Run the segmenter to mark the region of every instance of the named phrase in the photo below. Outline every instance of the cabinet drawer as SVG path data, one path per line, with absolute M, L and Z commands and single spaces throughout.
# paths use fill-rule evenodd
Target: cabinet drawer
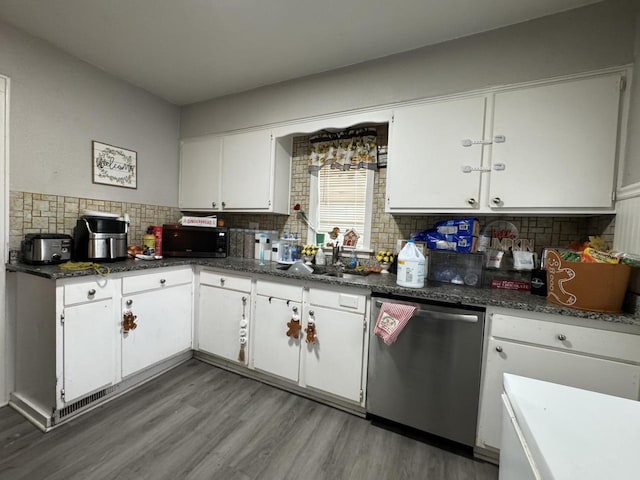
M 64 303 L 66 306 L 74 304 L 82 303 L 105 299 L 113 297 L 114 291 L 114 284 L 113 280 L 100 278 L 99 280 L 85 281 L 80 283 L 66 284 L 64 286 Z
M 283 299 L 298 302 L 302 301 L 302 286 L 291 285 L 284 283 L 282 283 L 258 280 L 256 290 L 258 295 Z
M 358 294 L 327 290 L 315 288 L 309 288 L 309 302 L 314 305 L 322 306 L 328 308 L 346 310 L 361 313 L 365 313 L 366 301 L 366 296 Z
M 246 277 L 238 276 L 209 271 L 201 271 L 200 276 L 200 284 L 201 284 L 241 291 L 249 293 L 251 290 L 251 277 Z
M 491 336 L 498 338 L 502 338 L 561 349 L 568 351 L 581 352 L 593 355 L 640 363 L 640 336 L 631 334 L 596 329 L 531 319 L 500 314 L 493 314 L 492 319 Z
M 151 273 L 147 273 L 123 278 L 122 290 L 124 295 L 136 292 L 184 284 L 192 282 L 192 268 L 183 268 L 176 270 L 162 270 Z

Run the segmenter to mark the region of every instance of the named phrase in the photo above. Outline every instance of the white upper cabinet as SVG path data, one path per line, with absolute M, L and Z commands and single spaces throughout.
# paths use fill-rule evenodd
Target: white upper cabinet
M 238 133 L 221 136 L 207 136 L 183 140 L 181 144 L 180 187 L 179 208 L 184 211 L 220 211 L 274 213 L 289 213 L 289 194 L 291 159 L 289 152 L 284 152 L 280 144 L 274 145 L 270 128 Z
M 234 210 L 238 211 L 257 210 L 269 211 L 271 207 L 272 173 L 272 140 L 270 130 L 260 130 L 228 135 L 223 138 L 222 161 L 222 206 L 224 210 Z
M 475 169 L 481 169 L 483 152 L 481 148 L 462 148 L 461 139 L 467 138 L 476 140 L 483 138 L 486 103 L 486 97 L 472 97 L 462 99 L 403 107 L 395 109 L 390 135 L 389 156 L 387 178 L 387 210 L 396 213 L 409 213 L 424 210 L 477 209 L 480 201 L 479 171 L 464 175 L 460 169 L 463 164 Z
M 214 211 L 220 209 L 220 177 L 222 137 L 216 136 L 206 136 L 181 141 L 180 164 L 179 209 L 190 211 Z
M 621 105 L 622 71 L 573 79 L 500 89 L 484 94 L 396 108 L 390 134 L 386 211 L 390 213 L 415 213 L 464 212 L 489 213 L 503 212 L 526 213 L 600 213 L 613 211 Z
M 608 75 L 598 77 L 495 93 L 494 136 L 504 136 L 504 143 L 493 143 L 492 158 L 493 169 L 490 175 L 489 207 L 497 210 L 529 208 L 552 209 L 609 209 L 613 205 L 620 97 L 620 75 Z M 495 170 L 497 164 L 504 164 L 504 170 Z

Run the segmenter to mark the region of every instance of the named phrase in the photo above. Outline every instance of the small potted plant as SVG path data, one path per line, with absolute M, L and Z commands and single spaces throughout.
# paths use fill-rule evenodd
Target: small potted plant
M 389 250 L 379 250 L 376 256 L 376 259 L 379 263 L 381 267 L 381 273 L 389 273 L 389 269 L 391 265 L 394 260 L 394 254 Z
M 301 253 L 305 262 L 305 264 L 309 265 L 313 263 L 312 262 L 314 258 L 318 248 L 316 245 L 308 244 L 302 248 Z

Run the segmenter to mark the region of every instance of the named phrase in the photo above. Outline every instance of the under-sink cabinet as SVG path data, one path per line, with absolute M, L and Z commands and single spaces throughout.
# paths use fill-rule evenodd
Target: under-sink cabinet
M 199 287 L 197 321 L 197 349 L 204 352 L 218 356 L 225 360 L 243 365 L 247 365 L 251 314 L 251 296 L 252 282 L 251 277 L 209 270 L 201 270 L 199 276 Z
M 400 106 L 394 109 L 393 120 L 390 126 L 386 200 L 386 211 L 390 213 L 507 213 L 593 213 L 613 212 L 619 133 L 627 97 L 622 94 L 625 84 L 625 71 L 617 71 L 565 79 L 499 88 L 487 92 Z
M 367 303 L 365 296 L 347 291 L 333 290 L 311 286 L 308 292 L 308 301 L 305 307 L 305 329 L 311 320 L 315 325 L 316 338 L 314 343 L 306 343 L 303 352 L 304 383 L 306 387 L 329 393 L 359 403 L 363 403 L 366 378 L 365 347 L 367 341 L 368 313 L 366 309 Z
M 487 336 L 485 340 L 485 349 L 477 439 L 477 447 L 485 450 L 488 455 L 496 454 L 500 447 L 502 423 L 502 409 L 503 373 L 509 373 L 635 400 L 640 399 L 640 335 L 623 332 L 603 330 L 569 323 L 563 317 L 497 309 L 488 311 Z
M 252 362 L 250 366 L 257 371 L 267 373 L 298 385 L 304 389 L 330 395 L 344 401 L 364 406 L 364 397 L 366 366 L 365 357 L 366 333 L 368 324 L 367 295 L 348 289 L 332 289 L 310 284 L 304 286 L 258 279 L 256 286 L 255 309 L 252 325 Z
M 302 286 L 264 280 L 258 280 L 256 286 L 255 308 L 252 332 L 252 366 L 257 370 L 280 377 L 288 381 L 299 383 L 301 346 L 304 342 L 304 333 L 302 305 L 303 290 Z

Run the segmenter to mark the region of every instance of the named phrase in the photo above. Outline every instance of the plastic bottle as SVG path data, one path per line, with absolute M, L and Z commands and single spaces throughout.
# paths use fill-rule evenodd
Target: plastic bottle
M 397 284 L 400 286 L 414 288 L 423 288 L 424 282 L 425 258 L 412 239 L 410 239 L 400 252 L 397 258 Z
M 155 240 L 156 242 L 155 236 L 153 233 L 153 227 L 149 227 L 146 232 L 142 237 L 143 247 L 143 253 L 146 255 L 154 255 L 155 251 Z
M 324 265 L 326 264 L 326 260 L 325 255 L 321 246 L 320 246 L 315 256 L 315 261 L 316 265 Z
M 357 267 L 358 263 L 356 252 L 355 248 L 353 248 L 349 259 L 348 264 L 350 268 L 354 269 Z

